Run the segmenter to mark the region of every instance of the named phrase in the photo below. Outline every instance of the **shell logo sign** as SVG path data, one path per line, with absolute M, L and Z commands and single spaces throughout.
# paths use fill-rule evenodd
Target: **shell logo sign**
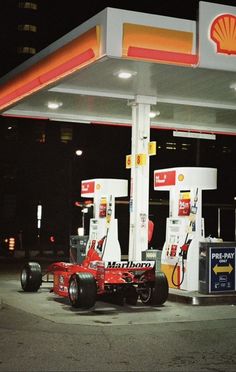
M 236 54 L 236 16 L 231 14 L 223 14 L 219 16 L 213 21 L 213 22 L 210 29 L 210 37 L 216 44 L 216 49 L 217 53 L 221 53 L 230 55 L 232 54 Z
M 232 6 L 228 6 L 221 4 L 215 4 L 203 1 L 199 1 L 199 25 L 198 29 L 199 37 L 199 67 L 204 68 L 209 68 L 227 71 L 236 71 L 236 7 Z

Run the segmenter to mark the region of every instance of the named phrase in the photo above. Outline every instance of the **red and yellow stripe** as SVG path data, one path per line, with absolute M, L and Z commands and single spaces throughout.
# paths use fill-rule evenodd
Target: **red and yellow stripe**
M 0 94 L 0 109 L 2 109 L 32 93 L 41 89 L 46 86 L 63 77 L 70 74 L 93 61 L 99 57 L 100 34 L 100 30 L 99 26 L 96 26 L 79 37 L 60 48 L 43 59 L 19 75 L 18 75 L 10 80 L 1 87 Z
M 183 31 L 152 27 L 133 24 L 123 24 L 123 49 L 122 51 L 123 57 L 149 61 L 190 66 L 192 65 L 196 65 L 198 60 L 197 55 L 192 53 L 193 48 L 194 36 L 192 32 Z

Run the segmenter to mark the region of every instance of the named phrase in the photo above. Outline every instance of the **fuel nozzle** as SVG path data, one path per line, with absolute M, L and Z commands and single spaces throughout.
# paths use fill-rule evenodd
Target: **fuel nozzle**
M 106 237 L 105 235 L 103 238 L 98 241 L 96 249 L 100 251 L 101 253 L 102 251 L 102 249 L 104 241 Z

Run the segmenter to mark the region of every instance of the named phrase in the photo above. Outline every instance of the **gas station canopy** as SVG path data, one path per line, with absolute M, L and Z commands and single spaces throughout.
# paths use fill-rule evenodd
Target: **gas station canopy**
M 0 112 L 5 116 L 26 117 L 83 123 L 98 123 L 124 125 L 132 125 L 132 115 L 131 104 L 137 96 L 156 97 L 151 109 L 156 115 L 151 121 L 151 128 L 162 128 L 207 133 L 236 134 L 236 7 L 200 2 L 199 18 L 198 22 L 187 20 L 117 9 L 107 8 L 72 31 L 9 73 L 0 80 Z M 118 76 L 122 72 L 129 73 L 131 78 L 123 79 Z

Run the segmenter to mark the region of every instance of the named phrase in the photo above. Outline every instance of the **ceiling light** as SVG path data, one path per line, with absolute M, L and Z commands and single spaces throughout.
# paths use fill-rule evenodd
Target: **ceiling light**
M 118 75 L 119 78 L 123 79 L 127 79 L 131 78 L 132 74 L 129 72 L 120 72 Z
M 60 102 L 54 102 L 52 101 L 47 103 L 47 107 L 50 109 L 54 109 L 53 110 L 57 109 L 62 106 L 62 103 Z
M 114 75 L 117 76 L 122 79 L 128 79 L 137 74 L 137 72 L 124 70 L 120 70 L 116 72 L 115 71 Z
M 149 116 L 151 118 L 155 118 L 155 117 L 160 115 L 160 111 L 157 111 L 153 112 L 155 111 L 150 111 Z

